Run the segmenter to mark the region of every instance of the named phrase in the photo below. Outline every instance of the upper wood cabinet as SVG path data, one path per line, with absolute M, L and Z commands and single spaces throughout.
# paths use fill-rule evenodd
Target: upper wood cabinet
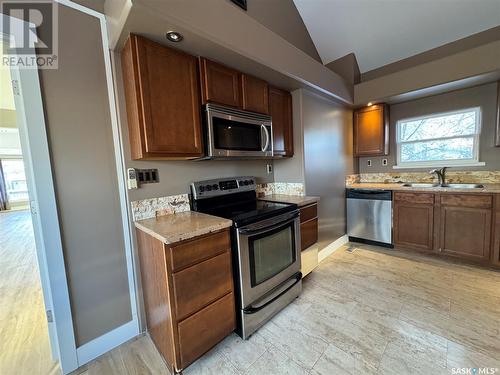
M 131 35 L 122 52 L 122 66 L 125 91 L 132 159 L 166 159 L 170 158 L 187 159 L 203 156 L 203 151 L 199 87 L 197 65 L 197 58 L 174 49 L 166 47 L 136 35 Z
M 441 199 L 440 222 L 440 251 L 445 254 L 482 261 L 490 259 L 491 229 L 493 196 L 484 194 L 479 195 L 467 194 L 442 194 Z
M 230 106 L 249 111 L 266 114 L 269 114 L 269 87 L 267 82 L 258 78 L 243 73 L 223 65 L 201 57 L 199 60 L 201 83 L 202 100 L 203 104 L 209 103 L 213 103 Z
M 387 105 L 383 104 L 378 104 L 356 110 L 354 113 L 353 123 L 354 129 L 354 156 L 376 156 L 387 155 L 389 152 L 389 109 Z
M 272 118 L 274 155 L 282 157 L 293 157 L 293 131 L 292 108 L 292 98 L 290 93 L 286 91 L 273 87 L 269 87 L 269 112 Z
M 244 110 L 266 114 L 269 114 L 269 87 L 267 82 L 265 81 L 246 74 L 241 74 L 242 102 L 242 107 Z
M 407 247 L 429 251 L 433 251 L 434 223 L 434 194 L 430 193 L 407 192 L 394 192 L 394 198 L 393 221 L 393 229 L 394 243 L 396 246 Z
M 201 85 L 202 98 L 203 104 L 210 103 L 214 103 L 236 107 L 241 107 L 242 103 L 240 81 L 240 73 L 236 70 L 230 68 L 218 63 L 209 60 L 202 57 L 199 60 L 200 69 Z

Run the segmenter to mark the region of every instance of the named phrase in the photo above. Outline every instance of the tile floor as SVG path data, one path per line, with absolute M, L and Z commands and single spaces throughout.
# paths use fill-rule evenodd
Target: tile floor
M 452 368 L 500 368 L 500 272 L 447 262 L 433 258 L 367 246 L 349 245 L 356 249 L 351 253 L 347 251 L 348 246 L 340 249 L 326 260 L 304 280 L 302 295 L 245 342 L 233 334 L 184 371 L 185 375 L 266 374 L 398 374 L 452 374 Z M 168 374 L 167 369 L 148 337 L 144 336 L 118 348 L 89 365 L 84 373 L 88 375 L 105 374 Z

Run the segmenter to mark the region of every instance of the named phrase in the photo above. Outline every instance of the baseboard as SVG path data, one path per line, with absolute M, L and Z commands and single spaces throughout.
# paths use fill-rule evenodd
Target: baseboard
M 325 259 L 332 254 L 337 250 L 344 245 L 349 242 L 348 236 L 344 235 L 333 242 L 318 252 L 318 262 L 320 263 Z
M 118 346 L 126 342 L 139 335 L 139 332 L 137 318 L 97 338 L 77 348 L 77 353 L 78 365 L 79 367 L 106 353 Z

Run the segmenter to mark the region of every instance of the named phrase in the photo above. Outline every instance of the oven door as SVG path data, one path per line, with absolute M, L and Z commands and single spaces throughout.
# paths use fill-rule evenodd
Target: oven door
M 238 254 L 240 274 L 240 290 L 242 304 L 241 308 L 246 308 L 270 291 L 288 280 L 300 271 L 300 229 L 299 210 L 284 214 L 271 219 L 248 225 L 237 229 Z
M 213 158 L 242 157 L 252 157 L 256 158 L 269 157 L 273 156 L 273 146 L 272 123 L 270 117 L 227 108 L 211 106 L 207 108 L 207 137 L 208 155 Z

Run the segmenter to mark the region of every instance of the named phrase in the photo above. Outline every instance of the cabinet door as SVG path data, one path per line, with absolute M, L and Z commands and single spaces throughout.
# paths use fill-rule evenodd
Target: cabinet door
M 441 201 L 440 230 L 440 251 L 449 255 L 476 260 L 486 260 L 490 258 L 491 233 L 493 200 L 493 196 L 485 194 L 441 194 Z
M 393 222 L 393 230 L 394 244 L 397 246 L 407 247 L 420 249 L 428 251 L 432 251 L 433 247 L 434 219 L 434 195 L 427 193 L 394 193 L 394 199 Z
M 292 108 L 292 98 L 289 92 L 277 88 L 271 87 L 269 89 L 269 111 L 272 118 L 273 134 L 273 150 L 275 156 L 293 157 L 293 131 Z
M 128 118 L 129 132 L 133 159 L 178 158 L 186 158 L 201 157 L 203 153 L 197 61 L 195 57 L 174 49 L 168 48 L 133 34 L 129 39 L 122 53 L 122 61 Z
M 236 107 L 241 107 L 241 97 L 239 77 L 240 73 L 235 70 L 220 64 L 216 63 L 205 58 L 200 58 L 200 71 L 202 90 L 202 98 L 203 104 L 210 103 L 214 103 Z
M 355 156 L 368 156 L 387 155 L 389 151 L 389 132 L 388 107 L 383 104 L 367 107 L 354 111 L 353 127 L 354 125 L 354 150 Z
M 242 108 L 249 111 L 267 114 L 269 114 L 269 90 L 268 83 L 265 81 L 246 74 L 241 74 L 242 100 Z
M 491 209 L 449 206 L 441 206 L 440 249 L 442 253 L 460 257 L 481 260 L 488 260 L 490 256 L 491 214 Z

